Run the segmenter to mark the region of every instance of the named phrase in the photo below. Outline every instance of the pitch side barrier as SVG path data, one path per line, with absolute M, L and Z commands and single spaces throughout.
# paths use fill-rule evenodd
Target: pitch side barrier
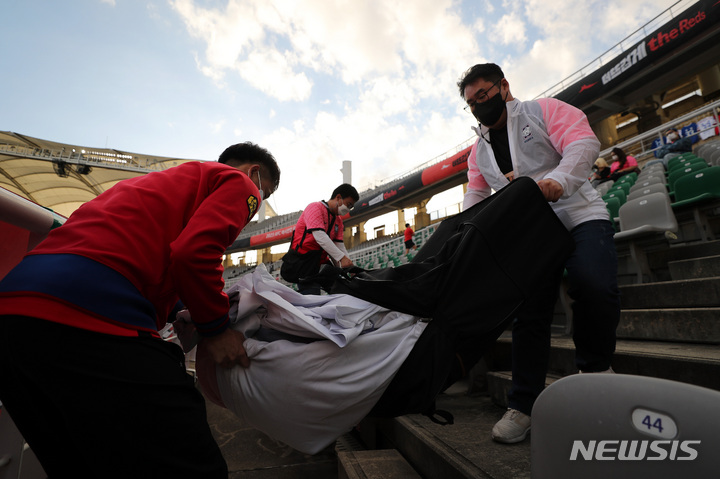
M 5 189 L 0 187 L 0 231 L 2 231 L 2 238 L 3 252 L 0 256 L 0 280 L 4 277 L 25 255 L 42 241 L 52 229 L 65 223 L 66 218 L 54 212 Z
M 387 204 L 400 198 L 412 195 L 422 189 L 445 180 L 450 177 L 467 170 L 467 161 L 473 144 L 436 163 L 373 190 L 362 193 L 360 198 L 351 212 L 341 218 L 345 221 L 359 215 L 367 216 L 369 212 L 376 211 L 385 213 Z M 247 236 L 241 234 L 227 251 L 234 251 L 248 249 L 255 249 L 273 245 L 285 241 L 290 241 L 296 224 L 292 224 L 274 230 Z

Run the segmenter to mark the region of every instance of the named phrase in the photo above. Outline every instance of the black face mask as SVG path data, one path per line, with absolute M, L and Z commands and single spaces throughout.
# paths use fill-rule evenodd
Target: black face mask
M 485 126 L 491 126 L 496 124 L 506 107 L 506 102 L 502 98 L 501 91 L 483 103 L 476 103 L 472 113 L 481 124 Z

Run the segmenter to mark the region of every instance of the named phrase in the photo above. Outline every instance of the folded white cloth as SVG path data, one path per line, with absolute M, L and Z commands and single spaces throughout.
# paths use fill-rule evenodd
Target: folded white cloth
M 420 318 L 389 310 L 348 295 L 304 296 L 275 281 L 261 264 L 254 272 L 243 277 L 229 292 L 231 300 L 238 299 L 231 315 L 233 322 L 232 328 L 244 333 L 247 338 L 244 345 L 251 362 L 250 368 L 235 367 L 231 369 L 215 368 L 217 384 L 223 403 L 247 424 L 305 453 L 317 453 L 355 425 L 371 410 L 411 350 L 426 325 Z M 309 343 L 284 340 L 266 342 L 252 338 L 261 326 L 300 337 L 318 339 Z

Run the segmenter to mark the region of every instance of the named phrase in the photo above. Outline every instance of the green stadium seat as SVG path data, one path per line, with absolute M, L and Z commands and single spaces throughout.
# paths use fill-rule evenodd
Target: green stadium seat
M 633 172 L 626 174 L 619 178 L 615 184 L 619 184 L 630 183 L 631 186 L 635 183 L 638 177 L 638 173 L 634 172 Z
M 671 196 L 674 196 L 674 189 L 676 181 L 687 174 L 703 169 L 708 168 L 707 163 L 703 162 L 699 163 L 695 163 L 689 166 L 675 170 L 668 174 L 668 187 Z
M 618 228 L 619 211 L 621 204 L 620 199 L 616 197 L 612 197 L 604 200 L 614 228 L 617 232 Z
M 668 168 L 668 175 L 673 172 L 678 170 L 682 168 L 688 167 L 694 164 L 698 163 L 702 163 L 707 164 L 705 160 L 701 158 L 693 158 L 695 159 L 690 159 L 679 162 L 674 163 L 672 166 Z
M 675 184 L 675 201 L 672 205 L 673 209 L 679 210 L 688 207 L 693 208 L 693 219 L 703 241 L 710 239 L 714 239 L 714 235 L 707 221 L 706 215 L 703 208 L 708 205 L 713 206 L 717 204 L 714 200 L 720 199 L 720 166 L 713 166 L 697 170 L 685 175 L 678 179 Z
M 625 194 L 627 196 L 631 187 L 633 186 L 631 182 L 620 182 L 619 179 L 607 193 L 611 193 L 618 190 L 622 190 Z
M 616 198 L 620 201 L 621 205 L 625 203 L 627 195 L 623 189 L 619 189 L 617 190 L 613 190 L 609 191 L 606 195 L 603 196 L 603 200 L 607 200 L 611 198 Z

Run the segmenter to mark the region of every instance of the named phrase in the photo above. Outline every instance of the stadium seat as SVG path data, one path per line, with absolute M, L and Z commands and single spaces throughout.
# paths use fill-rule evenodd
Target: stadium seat
M 664 175 L 666 171 L 664 165 L 661 163 L 655 163 L 645 167 L 640 173 L 637 178 L 636 182 L 641 180 L 653 174 L 657 176 Z
M 619 209 L 619 215 L 620 231 L 614 235 L 616 242 L 629 241 L 631 257 L 637 272 L 637 282 L 641 284 L 646 276 L 652 281 L 654 276 L 647 261 L 647 249 L 667 245 L 668 234 L 677 232 L 678 224 L 668 194 L 660 192 L 642 196 L 626 202 Z
M 684 160 L 676 163 L 672 166 L 668 168 L 667 172 L 669 176 L 669 174 L 682 168 L 686 168 L 694 164 L 698 163 L 702 163 L 707 164 L 703 158 L 696 158 Z
M 664 175 L 659 175 L 653 174 L 638 181 L 630 188 L 630 192 L 650 186 L 650 185 L 659 183 L 665 185 L 666 183 L 666 179 Z
M 627 201 L 619 208 L 619 215 L 621 232 L 615 235 L 617 239 L 619 239 L 649 232 L 654 232 L 677 231 L 677 222 L 674 215 L 668 195 L 663 192 L 658 193 L 653 193 Z
M 624 189 L 612 189 L 602 197 L 604 201 L 605 200 L 612 198 L 616 198 L 620 201 L 621 205 L 625 203 L 627 196 Z
M 619 374 L 575 374 L 555 381 L 538 396 L 532 411 L 531 462 L 531 475 L 533 479 L 577 478 L 590 479 L 598 478 L 629 479 L 650 478 L 654 479 L 716 477 L 718 468 L 718 450 L 720 443 L 717 426 L 720 421 L 720 392 L 685 383 L 650 377 Z
M 617 232 L 619 228 L 618 223 L 619 219 L 618 215 L 621 204 L 620 199 L 616 197 L 612 197 L 604 200 L 614 228 Z
M 709 163 L 713 165 L 714 166 L 720 166 L 720 148 L 718 148 L 710 153 L 709 156 Z
M 622 176 L 616 181 L 615 185 L 623 184 L 627 183 L 631 186 L 634 184 L 638 177 L 638 173 L 634 172 L 631 172 L 626 174 Z
M 649 161 L 645 164 L 641 173 L 646 169 L 651 166 L 659 165 L 663 166 L 663 170 L 664 168 L 664 163 L 662 159 L 655 159 Z
M 674 196 L 674 190 L 675 184 L 678 179 L 690 173 L 703 169 L 708 168 L 707 163 L 703 161 L 699 163 L 695 163 L 689 166 L 675 170 L 668 174 L 668 178 L 667 182 L 669 191 L 671 196 Z
M 595 189 L 596 189 L 601 196 L 605 195 L 612 187 L 614 182 L 611 180 L 598 184 Z
M 706 205 L 713 206 L 712 200 L 720 199 L 720 166 L 711 166 L 686 175 L 678 179 L 675 184 L 675 202 L 671 205 L 674 209 L 679 210 L 688 207 L 692 207 L 693 211 L 693 219 L 703 241 L 710 239 L 714 239 L 714 235 L 708 223 L 706 215 L 703 207 Z
M 633 199 L 652 193 L 656 193 L 658 192 L 670 195 L 669 194 L 666 185 L 662 183 L 655 183 L 645 187 L 633 190 L 628 194 L 627 200 Z
M 683 153 L 679 155 L 668 160 L 667 167 L 669 169 L 673 167 L 679 163 L 685 162 L 697 158 L 695 154 L 687 152 L 688 153 Z

